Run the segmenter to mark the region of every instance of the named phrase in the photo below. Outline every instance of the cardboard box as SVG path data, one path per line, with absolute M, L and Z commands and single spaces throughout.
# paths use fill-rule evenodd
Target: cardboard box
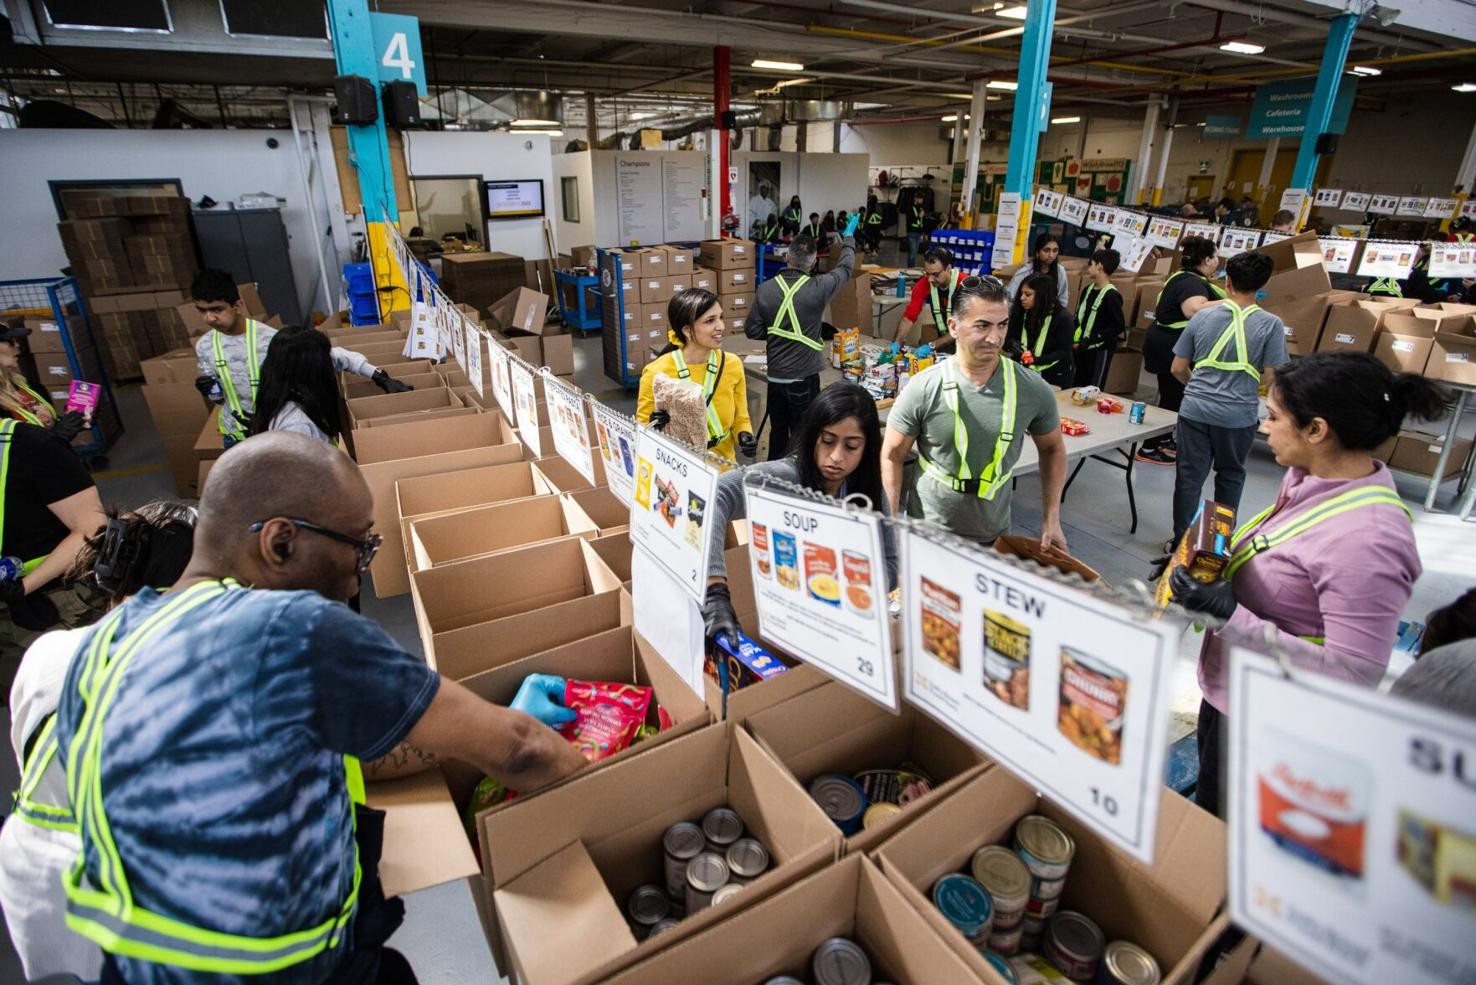
M 161 435 L 165 453 L 166 462 L 178 495 L 182 498 L 196 498 L 198 494 L 198 467 L 200 459 L 195 450 L 195 443 L 199 432 L 198 428 L 188 434 L 168 435 Z
M 1340 305 L 1329 308 L 1323 330 L 1315 352 L 1371 352 L 1380 327 L 1383 313 L 1368 302 L 1358 302 L 1348 305 Z
M 799 981 L 812 981 L 813 954 L 822 942 L 834 936 L 845 937 L 860 945 L 871 961 L 873 980 L 909 985 L 937 985 L 977 981 L 967 965 L 947 949 L 896 888 L 866 856 L 852 855 L 754 906 L 737 911 L 727 919 L 605 980 L 610 985 L 646 985 L 653 982 L 701 982 L 705 985 L 749 985 L 787 974 Z
M 64 353 L 66 350 L 64 333 L 66 328 L 65 323 L 57 320 L 53 317 L 26 317 L 23 324 L 32 331 L 25 341 L 26 349 L 33 354 L 48 353 Z
M 1476 386 L 1476 327 L 1472 323 L 1471 318 L 1467 317 L 1464 327 L 1459 331 L 1436 330 L 1434 342 L 1425 374 L 1431 379 Z
M 376 367 L 392 377 L 398 379 L 415 376 L 423 376 L 434 372 L 434 364 L 428 359 L 405 360 L 402 356 L 394 360 L 387 360 L 377 363 Z M 342 372 L 339 376 L 341 390 L 352 384 L 365 382 L 364 378 L 354 373 Z M 380 392 L 376 386 L 376 392 Z
M 663 339 L 667 328 L 668 302 L 635 305 L 635 318 L 643 337 L 649 338 L 651 332 L 659 332 Z M 632 311 L 632 306 L 628 305 L 626 309 L 628 314 Z
M 505 333 L 516 331 L 531 335 L 540 335 L 545 333 L 545 320 L 549 303 L 549 296 L 526 287 L 520 287 L 502 296 L 490 307 L 488 322 L 492 327 Z
M 548 454 L 532 463 L 534 469 L 549 488 L 556 493 L 569 493 L 586 490 L 606 488 L 607 481 L 603 463 L 598 456 L 593 459 L 594 473 L 596 481 L 593 485 L 567 461 L 556 454 Z M 551 435 L 540 447 L 546 452 L 553 452 Z
M 1415 474 L 1428 478 L 1435 474 L 1440 454 L 1445 444 L 1445 436 L 1409 430 L 1399 434 L 1392 452 L 1387 459 L 1390 468 Z M 1472 449 L 1472 439 L 1457 437 L 1448 456 L 1442 481 L 1458 476 L 1462 471 Z
M 668 263 L 668 253 L 659 246 L 649 248 L 641 248 L 635 251 L 638 277 L 643 280 L 654 278 L 665 278 L 670 273 Z
M 633 544 L 628 535 L 628 527 L 615 527 L 614 532 L 594 538 L 589 542 L 591 547 L 628 591 L 631 587 L 632 577 Z M 590 490 L 586 493 L 597 493 L 603 490 Z
M 596 247 L 592 245 L 574 246 L 570 251 L 570 255 L 573 265 L 577 267 L 590 267 L 596 263 Z
M 1141 349 L 1128 346 L 1118 349 L 1112 354 L 1104 389 L 1109 393 L 1132 397 L 1140 386 L 1143 367 L 1143 354 Z
M 565 492 L 562 496 L 573 501 L 598 528 L 600 538 L 628 528 L 630 520 L 631 506 L 616 495 L 606 486 Z
M 622 279 L 634 281 L 639 279 L 642 273 L 639 261 L 641 252 L 639 248 L 618 248 L 607 251 L 619 265 Z
M 726 317 L 746 317 L 753 306 L 755 295 L 754 291 L 721 296 L 721 304 Z
M 732 727 L 714 727 L 681 737 L 607 767 L 582 774 L 513 808 L 478 817 L 486 880 L 506 946 L 503 967 L 525 985 L 553 982 L 594 982 L 718 923 L 725 917 L 761 903 L 786 886 L 834 861 L 840 848 L 838 832 L 813 801 L 749 735 Z M 663 882 L 660 840 L 665 830 L 678 821 L 698 819 L 717 806 L 729 806 L 743 818 L 747 830 L 769 848 L 772 868 L 726 905 L 703 910 L 658 938 L 636 943 L 625 921 L 624 903 L 638 885 Z M 492 941 L 495 955 L 504 956 L 498 941 Z
M 437 641 L 436 662 L 441 673 L 459 679 L 497 667 L 607 631 L 631 624 L 632 616 L 630 597 L 624 590 L 594 594 L 561 604 L 442 634 Z
M 699 253 L 701 266 L 716 271 L 722 271 L 734 269 L 753 269 L 755 260 L 755 246 L 752 241 L 740 239 L 705 240 L 700 244 Z
M 572 538 L 516 549 L 488 556 L 452 563 L 410 574 L 411 592 L 426 660 L 441 670 L 436 647 L 440 639 L 454 631 L 484 627 L 488 636 L 508 629 L 508 619 L 552 607 L 573 614 L 570 604 L 604 593 L 620 591 L 621 583 L 582 539 Z
M 198 374 L 196 354 L 193 349 L 186 348 L 173 351 L 141 361 L 140 366 L 145 383 L 150 384 L 187 383 L 192 385 Z
M 206 419 L 210 416 L 211 406 L 191 383 L 150 383 L 143 385 L 140 389 L 158 433 L 166 437 L 189 436 L 193 439 L 199 433 Z
M 492 465 L 481 465 L 443 473 L 424 473 L 397 481 L 392 488 L 390 497 L 401 539 L 400 561 L 408 566 L 414 556 L 411 546 L 411 528 L 414 522 L 477 508 L 534 497 L 552 497 L 555 493 L 527 461 L 516 460 Z
M 569 376 L 575 372 L 574 360 L 573 339 L 571 335 L 544 335 L 541 340 L 541 365 L 548 367 L 555 376 Z
M 1416 317 L 1415 311 L 1392 313 L 1385 318 L 1383 331 L 1378 334 L 1373 353 L 1393 371 L 1424 375 L 1434 343 L 1434 334 L 1438 319 Z
M 557 496 L 535 496 L 489 506 L 474 508 L 409 522 L 408 552 L 411 572 L 426 570 L 442 564 L 495 554 L 515 548 L 571 537 L 594 538 L 599 529 L 573 501 Z
M 385 393 L 346 401 L 350 429 L 364 428 L 371 419 L 384 418 L 415 413 L 448 409 L 464 409 L 464 405 L 445 386 L 391 394 Z
M 213 406 L 196 436 L 193 448 L 197 459 L 210 458 L 218 458 L 223 452 L 223 436 L 219 429 L 220 406 Z
M 697 265 L 692 272 L 692 288 L 701 289 L 716 293 L 719 283 L 719 277 L 717 272 Z
M 674 276 L 692 274 L 693 270 L 696 265 L 696 251 L 692 249 L 668 244 L 657 248 L 667 254 L 667 262 L 668 274 Z
M 873 307 L 870 274 L 863 274 L 851 279 L 832 297 L 829 307 L 829 322 L 839 329 L 859 328 L 862 335 L 873 335 Z
M 641 305 L 663 304 L 670 300 L 671 295 L 667 288 L 667 278 L 660 276 L 641 278 L 637 283 L 637 296 Z
M 476 853 L 467 838 L 460 814 L 440 770 L 430 769 L 400 779 L 366 783 L 366 806 L 385 812 L 382 854 L 377 868 L 384 895 L 391 898 L 457 879 L 472 879 L 480 885 L 480 872 Z
M 346 401 L 385 394 L 383 390 L 371 380 L 367 380 L 356 376 L 350 376 L 353 381 L 342 385 L 342 394 Z M 442 387 L 446 385 L 445 379 L 435 372 L 393 377 L 401 382 L 411 386 L 417 391 Z
M 853 776 L 865 770 L 882 770 L 906 767 L 919 769 L 932 780 L 932 791 L 906 804 L 902 812 L 846 838 L 846 852 L 865 852 L 912 820 L 991 762 L 986 757 L 905 702 L 896 715 L 840 684 L 831 681 L 749 717 L 747 728 L 806 790 L 818 774 L 835 773 Z
M 988 769 L 972 777 L 954 793 L 889 839 L 874 855 L 883 871 L 922 917 L 982 982 L 1002 983 L 973 945 L 938 912 L 929 895 L 933 883 L 946 873 L 966 870 L 975 851 L 983 845 L 1009 843 L 1019 817 L 1043 813 L 1075 840 L 1076 847 L 1059 908 L 1081 912 L 1098 923 L 1108 940 L 1127 940 L 1146 948 L 1160 964 L 1164 985 L 1193 982 L 1201 956 L 1228 924 L 1228 917 L 1218 912 L 1226 893 L 1226 826 L 1169 790 L 1162 790 L 1154 863 L 1148 867 L 1117 849 L 1004 769 Z
M 756 288 L 756 281 L 754 271 L 750 268 L 726 268 L 718 271 L 718 286 L 717 293 L 722 296 L 734 294 L 753 292 Z

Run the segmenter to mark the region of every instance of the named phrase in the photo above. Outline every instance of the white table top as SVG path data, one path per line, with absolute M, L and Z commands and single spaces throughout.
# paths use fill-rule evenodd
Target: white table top
M 1131 424 L 1127 418 L 1132 399 L 1115 396 L 1124 406 L 1124 413 L 1100 414 L 1094 405 L 1078 406 L 1072 404 L 1069 391 L 1061 391 L 1056 394 L 1061 416 L 1083 421 L 1090 429 L 1087 434 L 1078 436 L 1062 435 L 1069 460 L 1088 456 L 1170 432 L 1176 427 L 1177 413 L 1148 404 L 1145 409 L 1144 424 Z M 1033 440 L 1026 440 L 1012 472 L 1018 476 L 1039 471 L 1038 453 Z

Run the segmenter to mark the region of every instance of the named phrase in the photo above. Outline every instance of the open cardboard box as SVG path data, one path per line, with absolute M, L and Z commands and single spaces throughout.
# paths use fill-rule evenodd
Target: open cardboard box
M 1323 330 L 1315 352 L 1371 352 L 1377 336 L 1383 327 L 1384 316 L 1397 309 L 1367 300 L 1333 306 L 1328 309 Z
M 632 572 L 633 544 L 626 530 L 622 529 L 616 532 L 594 538 L 589 541 L 591 547 L 628 590 L 631 586 Z
M 366 422 L 373 419 L 417 412 L 463 408 L 463 404 L 444 386 L 391 394 L 387 393 L 346 400 L 350 426 L 356 429 L 364 426 Z
M 1016 821 L 1027 814 L 1043 814 L 1062 827 L 1076 844 L 1059 909 L 1080 911 L 1099 924 L 1108 941 L 1125 939 L 1147 949 L 1161 966 L 1163 985 L 1186 985 L 1193 980 L 1204 952 L 1228 925 L 1228 917 L 1219 913 L 1227 892 L 1226 829 L 1222 822 L 1165 788 L 1162 795 L 1153 865 L 1147 866 L 1105 841 L 1003 768 L 991 768 L 975 775 L 943 801 L 892 836 L 874 853 L 877 861 L 919 913 L 984 982 L 1003 985 L 1003 980 L 931 902 L 931 887 L 943 874 L 967 870 L 976 849 L 989 844 L 1011 844 Z
M 516 449 L 515 461 L 522 457 L 521 446 L 503 416 L 495 414 L 473 414 L 447 420 L 407 421 L 365 429 L 355 436 L 354 450 L 356 459 L 361 466 L 378 462 L 420 457 L 475 447 L 507 446 Z
M 536 496 L 529 498 L 469 509 L 409 522 L 408 553 L 411 573 L 449 563 L 498 553 L 515 548 L 570 537 L 594 538 L 599 530 L 576 504 L 562 496 Z
M 601 981 L 622 968 L 667 948 L 772 895 L 780 889 L 836 860 L 841 846 L 836 828 L 796 782 L 748 734 L 729 725 L 705 728 L 609 766 L 579 775 L 513 809 L 483 814 L 478 823 L 488 888 L 493 898 L 501 940 L 491 942 L 503 968 L 524 985 Z M 673 823 L 698 819 L 719 805 L 731 807 L 772 856 L 771 868 L 729 903 L 700 911 L 659 937 L 637 943 L 625 922 L 625 901 L 638 885 L 664 882 L 661 838 Z M 763 951 L 767 942 L 748 940 L 746 946 Z
M 223 452 L 223 436 L 219 429 L 219 421 L 221 410 L 220 406 L 214 406 L 200 428 L 196 437 L 193 449 L 198 459 L 218 458 Z
M 438 643 L 437 661 L 439 670 L 447 677 L 460 679 L 632 623 L 632 608 L 629 593 L 622 591 L 605 592 L 465 629 L 443 634 Z
M 1445 441 L 1445 434 L 1431 434 L 1413 430 L 1404 430 L 1398 435 L 1394 446 L 1385 460 L 1391 468 L 1428 478 L 1434 476 Z M 1445 481 L 1460 475 L 1472 450 L 1472 439 L 1458 436 L 1452 445 L 1441 480 Z
M 628 530 L 631 511 L 630 506 L 606 486 L 587 488 L 562 493 L 565 497 L 574 501 L 598 528 L 600 537 Z
M 505 333 L 516 331 L 535 336 L 545 334 L 545 316 L 549 303 L 548 296 L 530 288 L 520 287 L 504 295 L 489 307 L 489 323 L 496 329 Z
M 410 564 L 414 556 L 411 546 L 411 525 L 417 521 L 530 497 L 551 497 L 554 492 L 529 463 L 519 460 L 495 465 L 413 477 L 396 483 L 393 495 L 405 564 Z
M 840 684 L 831 681 L 748 717 L 745 727 L 806 789 L 819 774 L 836 773 L 852 776 L 865 770 L 898 768 L 908 764 L 926 774 L 934 784 L 931 792 L 905 805 L 902 812 L 846 838 L 846 852 L 868 851 L 929 808 L 977 772 L 992 765 L 985 756 L 905 702 L 896 715 Z
M 906 985 L 950 985 L 975 981 L 969 967 L 953 954 L 868 858 L 854 854 L 759 903 L 735 912 L 728 918 L 604 980 L 607 985 L 646 985 L 657 982 L 701 982 L 705 985 L 752 985 L 783 974 L 811 982 L 814 951 L 829 937 L 846 937 L 861 946 L 871 960 L 873 980 Z
M 480 870 L 476 852 L 469 839 L 442 772 L 433 769 L 395 780 L 365 783 L 366 805 L 385 812 L 383 847 L 378 870 L 384 894 L 388 899 L 464 877 L 474 885 L 480 885 Z
M 541 446 L 546 456 L 536 460 L 533 465 L 554 492 L 569 493 L 587 490 L 608 488 L 602 459 L 597 455 L 592 458 L 596 482 L 593 486 L 567 461 L 556 454 L 552 454 L 552 439 L 550 434 L 547 442 Z
M 197 357 L 193 348 L 182 348 L 140 361 L 140 368 L 143 374 L 145 384 L 164 384 L 171 383 L 192 385 L 198 373 Z
M 1434 342 L 1425 374 L 1431 379 L 1467 385 L 1476 385 L 1476 320 L 1470 315 L 1457 314 L 1457 318 L 1464 319 L 1452 325 L 1442 324 L 1437 326 Z
M 354 381 L 345 383 L 341 387 L 344 400 L 364 398 L 385 394 L 383 390 L 371 380 L 367 380 L 357 377 L 350 377 Z M 417 390 L 438 388 L 444 385 L 444 379 L 434 372 L 418 373 L 403 377 L 395 377 L 402 382 L 413 387 Z
M 388 360 L 375 366 L 398 380 L 408 376 L 417 376 L 432 372 L 435 364 L 430 359 L 407 359 L 402 357 L 397 360 Z M 345 371 L 339 374 L 340 389 L 354 383 L 363 382 L 364 378 L 355 373 Z
M 1436 328 L 1444 322 L 1441 311 L 1429 309 L 1409 309 L 1384 315 L 1383 330 L 1377 335 L 1374 351 L 1376 357 L 1395 372 L 1408 372 L 1423 376 L 1433 347 Z M 1427 311 L 1429 315 L 1421 316 L 1421 311 Z
M 575 619 L 582 607 L 577 604 L 595 595 L 620 592 L 622 583 L 591 548 L 579 537 L 530 546 L 416 572 L 410 576 L 412 597 L 426 660 L 450 677 L 456 668 L 442 666 L 436 645 L 455 632 L 485 640 L 512 629 L 508 621 L 549 607 L 566 613 L 566 618 Z

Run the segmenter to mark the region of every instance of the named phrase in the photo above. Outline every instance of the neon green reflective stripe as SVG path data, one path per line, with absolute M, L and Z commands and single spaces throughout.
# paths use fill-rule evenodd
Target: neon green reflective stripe
M 52 713 L 43 725 L 31 755 L 23 767 L 21 785 L 15 797 L 15 814 L 24 820 L 39 827 L 76 833 L 78 828 L 75 817 L 69 806 L 42 803 L 35 799 L 36 789 L 56 756 L 58 741 L 55 730 L 56 718 Z
M 12 437 L 19 423 L 11 417 L 0 421 L 0 546 L 4 543 L 5 516 L 4 495 L 7 484 Z M 49 555 L 22 561 L 22 575 L 28 575 L 38 568 L 46 560 Z
M 1090 339 L 1094 329 L 1095 320 L 1102 303 L 1108 292 L 1117 290 L 1114 284 L 1109 284 L 1099 290 L 1093 287 L 1084 291 L 1079 302 L 1076 314 L 1076 328 L 1074 338 L 1074 342 L 1079 345 L 1085 338 Z M 1088 313 L 1087 302 L 1093 290 L 1097 291 Z
M 808 275 L 802 275 L 790 283 L 777 275 L 774 279 L 782 293 L 781 303 L 768 330 L 769 334 L 802 344 L 816 351 L 823 349 L 822 343 L 807 336 L 802 331 L 794 304 L 796 293 L 811 280 Z M 790 327 L 784 327 L 786 320 Z
M 707 430 L 710 446 L 722 441 L 728 434 L 712 405 L 712 399 L 720 374 L 720 350 L 711 350 L 708 355 L 703 392 L 706 411 Z M 680 348 L 672 351 L 678 370 L 678 378 L 685 380 L 690 379 L 690 372 Z
M 882 224 L 882 217 L 879 211 L 870 213 L 867 220 L 868 224 L 878 225 Z
M 822 234 L 822 226 L 819 224 L 811 224 L 808 228 L 808 232 L 811 238 L 818 240 Z
M 1041 330 L 1033 345 L 1027 346 L 1037 359 L 1041 354 L 1051 327 L 1051 320 L 1047 319 L 1041 326 Z M 1039 374 L 1057 365 L 1057 361 L 1053 361 L 1048 364 L 1033 363 L 1028 367 Z M 1028 339 L 1028 328 L 1022 323 L 1021 334 Z
M 40 427 L 48 427 L 42 417 L 18 406 L 13 412 L 23 417 L 25 422 Z M 51 407 L 49 399 L 41 394 L 37 393 L 24 383 L 18 383 L 18 388 L 31 396 L 40 406 Z
M 1164 291 L 1173 280 L 1182 275 L 1199 277 L 1199 275 L 1186 270 L 1180 270 L 1171 275 L 1161 288 L 1155 301 L 1155 308 L 1161 304 Z M 1159 327 L 1171 330 L 1181 330 L 1188 325 L 1188 318 L 1179 321 L 1169 322 L 1157 322 Z M 1226 291 L 1212 282 L 1200 277 L 1211 292 L 1222 299 L 1226 298 Z
M 929 279 L 930 289 L 930 307 L 937 331 L 940 337 L 948 335 L 947 320 L 951 312 L 951 303 L 960 278 L 960 271 L 954 267 L 952 271 L 947 297 L 940 302 L 940 298 L 936 283 Z
M 1253 529 L 1265 521 L 1271 511 L 1265 511 L 1235 533 L 1232 539 L 1232 555 L 1223 575 L 1227 579 L 1232 578 L 1243 565 L 1256 556 L 1283 544 L 1329 519 L 1355 509 L 1382 504 L 1397 506 L 1412 520 L 1412 513 L 1395 491 L 1383 486 L 1369 486 L 1340 494 L 1288 521 L 1286 525 L 1269 534 L 1252 534 Z
M 991 500 L 1010 477 L 1010 472 L 1004 469 L 1004 459 L 1013 442 L 1017 408 L 1016 378 L 1014 374 L 1019 371 L 1012 360 L 1001 360 L 1000 372 L 1004 373 L 1000 431 L 996 438 L 991 458 L 978 479 L 977 496 Z M 967 461 L 968 447 L 968 431 L 959 411 L 957 371 L 953 360 L 949 360 L 943 369 L 947 376 L 942 386 L 944 400 L 954 417 L 954 442 L 959 458 L 958 476 L 952 476 L 919 452 L 919 464 L 925 474 L 956 492 L 967 492 L 967 484 L 973 480 Z
M 1382 277 L 1374 279 L 1368 289 L 1368 293 L 1380 293 L 1399 298 L 1403 297 L 1402 289 L 1395 277 Z
M 237 426 L 234 431 L 227 431 L 224 419 L 219 420 L 220 433 L 238 438 L 245 436 L 240 424 L 244 411 L 233 379 L 230 374 L 220 332 L 216 330 L 212 337 L 212 346 L 218 380 L 222 388 L 228 407 Z M 246 362 L 250 395 L 254 407 L 260 380 L 260 367 L 258 353 L 258 323 L 252 319 L 247 319 L 246 336 Z
M 1242 308 L 1227 299 L 1226 306 L 1231 312 L 1231 320 L 1206 358 L 1196 363 L 1194 368 L 1206 367 L 1231 372 L 1244 372 L 1259 381 L 1261 372 L 1249 362 L 1245 323 L 1249 315 L 1261 309 L 1255 304 Z M 1233 340 L 1235 347 L 1235 361 L 1226 361 L 1222 359 L 1224 351 Z

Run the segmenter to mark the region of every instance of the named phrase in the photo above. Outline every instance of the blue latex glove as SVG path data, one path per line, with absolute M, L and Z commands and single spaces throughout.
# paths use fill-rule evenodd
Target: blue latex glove
M 896 354 L 900 352 L 900 343 L 895 341 L 891 343 L 890 349 L 892 353 Z
M 842 236 L 845 238 L 853 237 L 860 219 L 859 213 L 850 216 L 845 227 L 842 231 Z
M 530 715 L 555 730 L 577 718 L 576 712 L 562 706 L 561 702 L 566 686 L 565 678 L 553 675 L 531 674 L 524 679 L 510 707 Z

